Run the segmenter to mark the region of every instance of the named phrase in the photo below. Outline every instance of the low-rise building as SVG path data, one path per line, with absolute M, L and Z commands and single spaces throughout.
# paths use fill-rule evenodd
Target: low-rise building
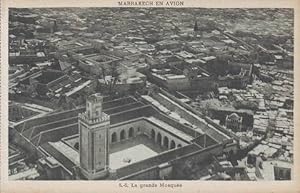
M 240 132 L 242 128 L 242 120 L 243 118 L 239 116 L 235 113 L 233 113 L 231 114 L 226 116 L 225 125 L 227 129 L 230 129 L 235 132 Z

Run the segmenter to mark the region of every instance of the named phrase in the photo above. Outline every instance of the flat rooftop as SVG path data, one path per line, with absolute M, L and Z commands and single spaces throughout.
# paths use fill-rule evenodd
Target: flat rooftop
M 50 71 L 43 71 L 41 75 L 35 78 L 39 83 L 43 84 L 47 84 L 62 77 L 63 76 L 65 75 L 62 72 L 58 71 L 52 71 L 48 70 Z
M 50 142 L 48 143 L 52 146 L 63 155 L 71 161 L 76 165 L 79 165 L 80 164 L 79 157 L 79 153 L 74 149 L 61 141 L 57 141 L 59 142 Z
M 263 169 L 260 169 L 261 174 L 262 172 L 263 180 L 266 181 L 274 181 L 275 179 L 275 174 L 274 167 L 284 168 L 288 168 L 291 169 L 291 179 L 293 179 L 293 163 L 288 162 L 279 160 L 268 160 L 263 162 Z
M 9 121 L 16 122 L 18 122 L 34 116 L 38 114 L 40 113 L 36 110 L 32 108 L 30 108 L 25 105 L 21 104 L 14 103 L 9 105 Z
M 108 63 L 119 60 L 120 58 L 114 56 L 108 55 L 103 55 L 93 54 L 89 56 L 87 56 L 83 59 L 81 60 L 84 62 L 91 65 L 96 65 L 93 63 L 97 63 L 99 64 L 104 63 Z

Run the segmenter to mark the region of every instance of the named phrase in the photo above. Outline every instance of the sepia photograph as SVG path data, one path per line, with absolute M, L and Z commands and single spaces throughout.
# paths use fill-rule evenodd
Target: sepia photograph
M 81 8 L 62 7 L 58 8 L 9 8 L 8 29 L 8 61 L 9 65 L 8 84 L 8 180 L 201 180 L 224 181 L 269 181 L 293 179 L 294 131 L 294 10 L 290 8 L 130 8 L 123 7 L 107 8 Z

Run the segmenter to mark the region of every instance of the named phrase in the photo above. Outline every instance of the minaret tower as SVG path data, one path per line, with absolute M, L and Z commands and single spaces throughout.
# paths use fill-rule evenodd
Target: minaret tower
M 109 164 L 108 143 L 108 139 L 110 123 L 110 117 L 102 111 L 103 97 L 98 93 L 89 96 L 86 102 L 86 111 L 80 114 L 79 115 L 79 127 L 80 145 L 79 149 L 80 157 L 80 166 L 81 172 L 85 178 L 90 180 L 97 179 L 105 177 L 108 173 Z

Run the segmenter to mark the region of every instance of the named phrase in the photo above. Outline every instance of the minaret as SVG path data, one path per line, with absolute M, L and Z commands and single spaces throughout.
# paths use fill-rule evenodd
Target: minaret
M 105 177 L 108 173 L 109 164 L 108 143 L 108 139 L 110 123 L 110 117 L 102 111 L 103 97 L 99 93 L 89 96 L 86 102 L 86 112 L 79 114 L 79 125 L 80 145 L 79 149 L 80 157 L 80 166 L 81 172 L 83 176 L 90 180 L 97 179 Z

